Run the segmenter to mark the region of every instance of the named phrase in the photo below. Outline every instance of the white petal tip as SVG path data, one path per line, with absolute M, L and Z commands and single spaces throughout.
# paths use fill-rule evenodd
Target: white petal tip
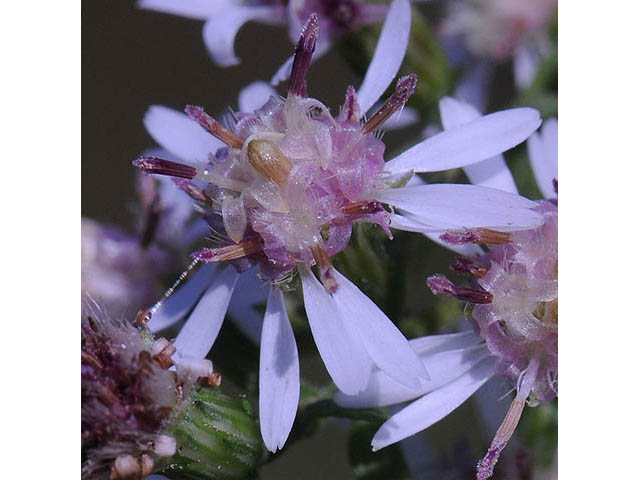
M 377 442 L 376 443 L 374 439 L 371 444 L 372 450 L 374 452 L 376 452 L 383 448 L 387 446 L 389 444 L 385 444 Z
M 275 446 L 267 444 L 266 440 L 265 442 L 265 446 L 269 452 L 273 453 L 274 454 L 276 453 L 279 447 L 277 445 Z M 263 440 L 264 442 L 264 439 Z

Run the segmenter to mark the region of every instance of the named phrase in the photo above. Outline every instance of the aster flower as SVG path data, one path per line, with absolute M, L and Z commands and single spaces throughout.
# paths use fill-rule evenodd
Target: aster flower
M 339 393 L 335 400 L 343 406 L 358 407 L 392 405 L 419 398 L 390 417 L 372 439 L 372 447 L 376 450 L 401 440 L 429 427 L 453 411 L 491 378 L 496 375 L 506 376 L 514 385 L 516 396 L 486 455 L 478 465 L 478 478 L 484 480 L 491 476 L 500 453 L 515 430 L 525 404 L 534 405 L 554 399 L 557 395 L 557 271 L 557 199 L 538 201 L 536 209 L 543 217 L 544 223 L 537 228 L 515 232 L 489 232 L 485 230 L 468 230 L 448 231 L 440 239 L 448 244 L 491 244 L 487 253 L 459 258 L 452 267 L 457 272 L 468 274 L 472 279 L 472 287 L 458 287 L 441 275 L 429 277 L 427 284 L 434 293 L 451 295 L 475 305 L 471 317 L 475 331 L 453 334 L 428 336 L 409 341 L 431 373 L 431 380 L 423 384 L 420 392 L 411 391 L 378 370 L 374 372 L 366 389 L 354 397 Z M 527 142 L 537 180 L 550 183 L 557 193 L 557 120 L 551 119 L 544 124 L 540 134 L 534 134 Z M 450 98 L 439 104 L 446 128 L 452 124 L 465 124 L 480 115 L 474 108 Z M 501 158 L 488 159 L 487 171 L 496 174 L 484 176 L 483 182 L 501 182 L 508 186 L 513 182 Z M 540 183 L 540 189 L 548 194 L 553 190 Z
M 349 86 L 341 113 L 334 118 L 323 103 L 307 96 L 306 77 L 318 36 L 318 17 L 312 14 L 299 37 L 286 99 L 273 96 L 253 112 L 237 112 L 233 122 L 224 127 L 198 107 L 186 107 L 186 114 L 196 122 L 184 128 L 174 128 L 188 117 L 156 129 L 155 139 L 164 145 L 180 145 L 194 149 L 190 157 L 179 163 L 153 157 L 142 157 L 133 163 L 146 172 L 183 178 L 212 228 L 220 235 L 221 246 L 195 252 L 193 262 L 233 264 L 203 273 L 203 268 L 164 305 L 152 308 L 150 327 L 168 326 L 163 308 L 171 301 L 185 311 L 201 297 L 175 341 L 177 348 L 194 356 L 205 356 L 215 341 L 241 272 L 253 267 L 260 269 L 260 276 L 271 284 L 261 338 L 260 386 L 260 413 L 262 436 L 271 452 L 283 446 L 296 414 L 299 392 L 299 373 L 297 349 L 279 285 L 287 284 L 293 274 L 300 274 L 305 306 L 313 337 L 330 376 L 340 390 L 350 395 L 365 389 L 374 366 L 411 390 L 428 374 L 410 345 L 384 313 L 346 278 L 332 267 L 331 257 L 346 248 L 354 221 L 376 222 L 390 237 L 389 223 L 402 211 L 407 223 L 417 222 L 436 231 L 467 227 L 482 227 L 507 231 L 536 227 L 543 221 L 533 201 L 492 189 L 467 185 L 433 185 L 391 189 L 407 181 L 415 171 L 432 171 L 480 161 L 524 141 L 541 123 L 535 109 L 517 109 L 490 115 L 421 143 L 385 164 L 384 146 L 375 131 L 404 105 L 415 87 L 416 76 L 401 77 L 392 96 L 365 123 L 360 120 L 384 92 L 399 69 L 409 36 L 410 10 L 408 0 L 393 1 L 372 61 L 359 92 Z M 312 265 L 318 268 L 319 281 L 311 270 Z M 196 123 L 203 127 L 196 135 Z M 153 123 L 164 125 L 159 117 Z
M 517 87 L 523 89 L 528 87 L 535 77 L 539 64 L 551 52 L 551 45 L 546 34 L 550 23 L 554 19 L 557 8 L 557 0 L 540 0 L 532 2 L 525 0 L 458 0 L 449 2 L 448 12 L 442 26 L 442 33 L 447 36 L 460 38 L 468 52 L 478 59 L 487 60 L 497 64 L 513 58 L 515 83 Z
M 234 46 L 235 37 L 242 26 L 250 20 L 271 25 L 281 25 L 287 28 L 292 42 L 297 42 L 299 32 L 309 15 L 315 13 L 318 17 L 318 23 L 324 34 L 317 46 L 318 54 L 324 53 L 336 37 L 362 26 L 383 21 L 389 7 L 385 4 L 371 3 L 364 0 L 211 0 L 140 0 L 138 6 L 144 8 L 206 21 L 203 31 L 203 37 L 208 50 L 213 60 L 223 68 L 239 64 L 241 60 L 235 55 Z M 291 67 L 292 59 L 289 59 L 277 75 L 281 80 L 284 73 Z

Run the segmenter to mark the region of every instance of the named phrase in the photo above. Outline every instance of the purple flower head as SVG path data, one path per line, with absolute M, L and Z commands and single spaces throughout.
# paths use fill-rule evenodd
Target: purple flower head
M 411 75 L 398 80 L 396 91 L 366 123 L 361 123 L 357 96 L 353 88 L 348 89 L 345 104 L 335 119 L 323 103 L 307 96 L 306 77 L 318 36 L 318 17 L 313 13 L 303 29 L 297 46 L 287 99 L 271 96 L 266 104 L 252 112 L 237 112 L 234 128 L 226 128 L 198 107 L 186 106 L 186 114 L 205 130 L 228 146 L 225 151 L 220 150 L 204 165 L 197 167 L 154 157 L 141 157 L 133 163 L 144 171 L 178 178 L 177 184 L 205 209 L 220 214 L 227 245 L 195 252 L 194 258 L 202 262 L 230 261 L 245 257 L 261 267 L 263 274 L 273 281 L 279 281 L 292 273 L 299 264 L 318 265 L 324 285 L 330 291 L 335 291 L 336 285 L 332 272 L 330 257 L 346 247 L 353 222 L 363 220 L 377 223 L 391 236 L 388 226 L 390 213 L 373 195 L 374 190 L 384 186 L 384 145 L 375 132 L 392 114 L 401 109 L 415 89 L 416 77 Z M 207 186 L 202 190 L 189 180 L 204 182 Z
M 478 478 L 483 480 L 491 476 L 499 455 L 514 431 L 526 403 L 533 405 L 551 400 L 557 396 L 557 338 L 558 310 L 557 279 L 558 271 L 557 230 L 558 210 L 556 198 L 535 202 L 534 209 L 542 221 L 534 228 L 509 231 L 483 227 L 477 228 L 449 229 L 437 234 L 422 228 L 411 216 L 395 221 L 427 235 L 463 255 L 452 266 L 453 271 L 469 275 L 470 285 L 466 287 L 457 286 L 442 275 L 429 276 L 427 284 L 435 294 L 447 294 L 473 304 L 472 321 L 476 330 L 450 335 L 435 335 L 414 339 L 410 343 L 431 375 L 430 381 L 423 383 L 417 392 L 400 385 L 381 371 L 375 370 L 365 390 L 355 395 L 337 394 L 336 403 L 351 407 L 385 406 L 417 399 L 390 417 L 373 437 L 372 446 L 376 450 L 401 440 L 429 427 L 453 411 L 496 374 L 506 376 L 512 381 L 517 394 L 485 457 L 478 465 Z M 542 192 L 549 192 L 557 176 L 557 120 L 551 119 L 545 122 L 540 134 L 534 134 L 528 141 L 532 165 Z M 515 192 L 515 183 L 502 157 L 498 155 L 464 167 L 469 178 L 476 183 Z M 447 97 L 439 103 L 445 130 L 454 130 L 474 121 L 481 116 L 472 106 Z M 491 245 L 487 252 L 479 248 L 478 243 Z
M 558 216 L 557 205 L 549 201 L 541 201 L 538 210 L 544 217 L 544 224 L 537 229 L 512 233 L 510 242 L 493 245 L 486 254 L 474 260 L 476 264 L 484 265 L 485 271 L 472 277 L 478 288 L 491 294 L 492 302 L 474 305 L 471 319 L 477 334 L 483 338 L 489 351 L 495 359 L 495 374 L 508 377 L 512 382 L 517 393 L 509 411 L 495 437 L 487 454 L 478 465 L 478 479 L 485 480 L 491 476 L 499 455 L 516 428 L 525 403 L 534 406 L 541 402 L 547 402 L 557 397 L 558 367 L 558 243 L 557 236 Z M 466 299 L 475 303 L 474 299 Z
M 176 340 L 177 348 L 199 358 L 207 355 L 216 338 L 227 310 L 241 312 L 244 328 L 254 340 L 260 337 L 260 415 L 263 439 L 271 451 L 282 447 L 291 429 L 299 397 L 299 372 L 297 350 L 280 287 L 296 274 L 300 274 L 306 312 L 316 345 L 334 382 L 344 393 L 355 394 L 365 388 L 375 366 L 407 388 L 414 388 L 429 375 L 408 342 L 381 310 L 332 266 L 331 257 L 345 248 L 355 220 L 376 223 L 390 235 L 389 227 L 439 232 L 459 228 L 488 228 L 510 232 L 539 226 L 542 220 L 535 203 L 514 194 L 468 185 L 437 185 L 403 186 L 414 172 L 433 171 L 479 162 L 523 141 L 541 124 L 537 110 L 517 109 L 495 113 L 420 143 L 389 162 L 384 162 L 384 145 L 376 131 L 411 97 L 417 80 L 412 74 L 399 79 L 390 98 L 363 120 L 396 76 L 409 39 L 410 6 L 407 0 L 396 0 L 391 5 L 374 56 L 360 89 L 349 87 L 341 110 L 335 117 L 321 101 L 308 96 L 307 73 L 321 34 L 318 15 L 311 15 L 303 28 L 296 47 L 286 99 L 279 97 L 266 84 L 254 84 L 240 93 L 240 110 L 223 124 L 198 107 L 187 106 L 185 115 L 160 107 L 152 107 L 144 120 L 152 136 L 181 161 L 144 156 L 133 163 L 148 173 L 179 177 L 179 187 L 197 203 L 213 231 L 217 246 L 196 251 L 193 264 L 206 263 L 183 287 L 151 308 L 149 327 L 155 331 L 170 325 L 196 305 Z M 256 319 L 249 305 L 268 297 L 265 320 Z M 260 289 L 256 269 L 271 288 Z M 235 289 L 242 290 L 242 294 L 231 297 Z M 319 278 L 311 271 L 316 266 Z

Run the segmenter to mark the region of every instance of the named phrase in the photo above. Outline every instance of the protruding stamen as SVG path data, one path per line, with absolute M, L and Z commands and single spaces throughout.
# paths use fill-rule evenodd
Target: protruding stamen
M 502 232 L 484 228 L 477 228 L 475 229 L 449 230 L 440 236 L 440 239 L 445 242 L 454 245 L 461 245 L 470 243 L 479 244 L 505 244 L 511 242 L 511 236 L 509 232 Z
M 395 92 L 389 97 L 378 111 L 367 121 L 363 127 L 362 132 L 366 134 L 371 132 L 382 125 L 389 117 L 402 108 L 408 100 L 413 94 L 415 90 L 417 82 L 417 76 L 414 74 L 410 74 L 399 79 L 396 85 Z
M 192 254 L 194 261 L 201 261 L 206 263 L 226 261 L 242 258 L 255 253 L 259 252 L 262 248 L 261 242 L 257 239 L 250 239 L 236 244 L 218 248 L 205 248 L 197 251 Z
M 342 207 L 341 212 L 345 214 L 372 214 L 384 211 L 384 207 L 380 202 L 376 201 L 363 201 L 351 203 Z
M 291 162 L 281 151 L 275 143 L 265 140 L 252 140 L 247 147 L 247 153 L 249 162 L 262 176 L 275 182 L 279 187 L 283 188 L 292 168 Z
M 481 278 L 487 273 L 488 269 L 485 267 L 474 261 L 464 257 L 458 257 L 455 263 L 451 265 L 451 269 L 457 272 L 462 273 L 466 273 L 470 274 L 476 278 Z
M 319 32 L 318 21 L 318 16 L 313 12 L 310 16 L 302 30 L 295 49 L 294 58 L 288 90 L 289 94 L 305 97 L 307 96 L 306 82 L 306 78 L 316 44 Z
M 511 234 L 508 232 L 502 232 L 494 230 L 482 228 L 475 229 L 475 233 L 478 239 L 478 243 L 493 244 L 506 244 L 511 242 Z
M 505 417 L 496 434 L 486 455 L 477 465 L 477 480 L 487 480 L 493 475 L 493 471 L 500 454 L 513 434 L 521 416 L 526 400 L 516 397 L 513 401 Z
M 244 143 L 243 139 L 225 127 L 206 113 L 202 107 L 188 105 L 185 109 L 185 113 L 199 124 L 204 129 L 227 145 L 232 148 L 241 149 Z
M 193 179 L 197 174 L 197 169 L 191 166 L 186 165 L 154 157 L 143 156 L 133 161 L 134 167 L 139 168 L 146 172 L 146 173 L 164 175 L 188 179 Z
M 192 182 L 181 178 L 172 178 L 173 181 L 179 188 L 193 199 L 199 202 L 207 204 L 211 204 L 211 198 L 207 195 L 205 191 Z
M 493 298 L 491 293 L 483 289 L 473 289 L 462 287 L 457 287 L 445 277 L 440 275 L 435 275 L 427 278 L 427 285 L 431 290 L 434 295 L 452 295 L 460 300 L 477 304 L 487 304 L 492 302 Z
M 338 290 L 338 285 L 333 273 L 333 267 L 327 251 L 324 246 L 317 242 L 311 249 L 312 254 L 320 273 L 320 279 L 327 292 L 334 293 Z

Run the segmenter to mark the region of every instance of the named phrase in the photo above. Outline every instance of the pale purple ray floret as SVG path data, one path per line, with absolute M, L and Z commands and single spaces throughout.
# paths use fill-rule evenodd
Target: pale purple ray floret
M 219 246 L 195 252 L 194 263 L 207 263 L 175 294 L 151 310 L 150 329 L 166 328 L 197 303 L 174 343 L 179 350 L 200 358 L 207 355 L 219 331 L 227 309 L 237 301 L 248 314 L 252 303 L 268 294 L 257 286 L 256 269 L 269 286 L 267 308 L 261 332 L 260 375 L 260 417 L 263 439 L 271 452 L 283 446 L 295 418 L 299 394 L 299 373 L 297 349 L 279 286 L 288 283 L 293 275 L 300 274 L 306 312 L 317 348 L 333 381 L 341 391 L 352 395 L 364 390 L 375 367 L 409 389 L 415 389 L 429 377 L 425 367 L 402 334 L 372 301 L 332 266 L 331 257 L 346 248 L 355 221 L 376 223 L 391 237 L 389 226 L 395 208 L 403 208 L 428 226 L 431 221 L 438 230 L 483 227 L 512 231 L 538 226 L 543 218 L 534 210 L 537 204 L 514 194 L 468 185 L 433 185 L 401 188 L 414 172 L 452 167 L 440 157 L 448 155 L 455 166 L 480 161 L 524 141 L 541 123 L 536 110 L 518 109 L 497 113 L 459 131 L 446 132 L 420 144 L 389 163 L 384 161 L 384 145 L 376 131 L 404 105 L 416 86 L 415 75 L 399 78 L 394 92 L 366 122 L 361 118 L 378 100 L 398 72 L 409 37 L 410 9 L 408 0 L 396 0 L 391 4 L 374 57 L 360 89 L 348 88 L 344 105 L 336 117 L 318 100 L 307 96 L 306 74 L 319 33 L 318 17 L 312 14 L 303 29 L 296 50 L 287 98 L 269 94 L 269 87 L 258 83 L 240 97 L 248 110 L 236 112 L 225 127 L 197 107 L 186 107 L 186 116 L 155 106 L 144 120 L 155 140 L 178 157 L 184 152 L 182 163 L 144 156 L 133 163 L 148 173 L 178 177 L 193 184 L 190 193 L 214 232 Z M 242 281 L 248 285 L 239 299 L 231 294 Z M 459 145 L 467 136 L 478 144 L 474 148 Z M 164 128 L 163 115 L 171 119 L 172 128 Z M 310 268 L 317 267 L 318 279 Z M 210 264 L 225 264 L 217 269 Z
M 442 275 L 430 276 L 427 283 L 434 293 L 452 295 L 461 300 L 474 304 L 472 319 L 474 330 L 457 334 L 434 335 L 411 340 L 411 344 L 429 370 L 432 379 L 423 383 L 418 393 L 399 384 L 379 370 L 374 370 L 366 389 L 356 395 L 337 394 L 336 402 L 349 408 L 391 405 L 417 399 L 390 417 L 375 435 L 372 442 L 375 451 L 425 429 L 448 415 L 495 375 L 505 376 L 512 382 L 517 394 L 485 457 L 478 465 L 478 478 L 484 480 L 491 476 L 499 455 L 514 431 L 525 404 L 534 405 L 552 400 L 557 396 L 558 374 L 557 354 L 558 310 L 557 198 L 536 202 L 535 210 L 543 217 L 543 224 L 536 228 L 510 232 L 481 229 L 452 230 L 441 234 L 443 244 L 487 244 L 491 246 L 486 253 L 472 253 L 458 258 L 452 266 L 453 271 L 469 275 L 471 280 L 469 288 L 457 286 Z M 528 140 L 532 163 L 545 174 L 536 176 L 557 187 L 557 121 L 551 118 L 543 125 L 541 134 L 535 134 Z M 440 105 L 445 129 L 453 122 L 459 125 L 470 122 L 479 115 L 473 108 L 454 99 L 444 99 Z M 496 175 L 481 181 L 501 183 L 511 190 L 513 181 L 503 160 L 495 156 L 489 169 Z
M 213 60 L 223 68 L 239 64 L 240 60 L 235 53 L 234 44 L 237 33 L 246 22 L 253 21 L 271 25 L 282 25 L 287 29 L 292 42 L 297 42 L 299 33 L 309 16 L 313 13 L 317 14 L 319 26 L 324 35 L 318 41 L 316 56 L 326 52 L 334 39 L 347 32 L 368 24 L 382 22 L 389 8 L 387 4 L 371 3 L 364 0 L 176 0 L 139 0 L 138 7 L 206 21 L 203 31 L 204 41 Z M 286 65 L 290 68 L 292 62 L 288 61 Z

